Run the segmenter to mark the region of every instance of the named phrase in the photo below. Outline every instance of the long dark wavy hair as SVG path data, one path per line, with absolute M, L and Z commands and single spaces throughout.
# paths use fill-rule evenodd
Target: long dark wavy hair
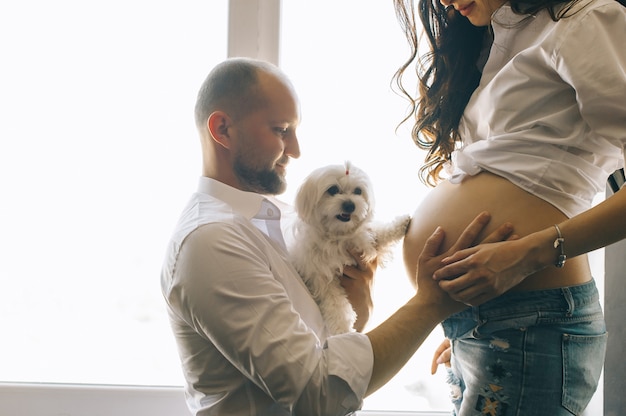
M 394 0 L 396 15 L 410 47 L 410 55 L 406 62 L 398 69 L 393 78 L 395 85 L 410 101 L 410 113 L 400 124 L 413 118 L 412 138 L 420 149 L 427 150 L 425 162 L 420 169 L 420 178 L 426 185 L 435 186 L 441 178 L 442 169 L 460 140 L 458 129 L 461 117 L 471 95 L 478 85 L 481 73 L 478 67 L 479 58 L 489 34 L 489 27 L 476 27 L 451 7 L 446 8 L 437 0 Z M 532 16 L 541 10 L 546 9 L 554 21 L 564 17 L 574 4 L 581 0 L 509 0 L 511 7 L 515 13 Z M 419 81 L 417 98 L 405 89 L 403 79 L 405 72 L 414 65 Z M 419 48 L 421 40 L 422 28 L 430 49 L 426 54 L 420 54 Z M 626 0 L 615 0 L 625 6 Z M 421 24 L 416 23 L 416 16 L 420 18 Z

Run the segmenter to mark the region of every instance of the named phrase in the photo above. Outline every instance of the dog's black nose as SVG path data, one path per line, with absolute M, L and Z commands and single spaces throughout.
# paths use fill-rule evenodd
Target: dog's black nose
M 345 212 L 351 213 L 354 212 L 355 208 L 355 204 L 352 201 L 348 200 L 349 201 L 344 201 L 342 204 L 342 210 Z

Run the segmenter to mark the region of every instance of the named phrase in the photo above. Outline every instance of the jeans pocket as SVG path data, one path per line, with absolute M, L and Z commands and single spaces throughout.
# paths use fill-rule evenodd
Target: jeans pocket
M 564 334 L 562 340 L 563 362 L 563 386 L 562 405 L 575 415 L 581 414 L 588 404 L 597 388 L 605 357 L 608 333 L 597 335 L 578 335 Z

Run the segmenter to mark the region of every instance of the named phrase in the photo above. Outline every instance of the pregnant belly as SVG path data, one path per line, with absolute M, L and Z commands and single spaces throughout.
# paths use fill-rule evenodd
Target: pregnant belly
M 491 215 L 491 221 L 478 239 L 479 241 L 505 222 L 511 222 L 514 227 L 514 233 L 522 237 L 536 231 L 549 227 L 566 219 L 565 215 L 553 206 L 516 186 L 507 180 L 487 172 L 466 178 L 459 184 L 443 182 L 430 192 L 413 214 L 413 218 L 404 243 L 404 261 L 409 278 L 414 281 L 417 259 L 426 240 L 439 225 L 445 230 L 444 250 L 447 250 L 473 218 L 482 211 L 488 211 Z M 564 268 L 549 267 L 528 277 L 515 290 L 533 290 L 551 288 L 581 284 L 591 279 L 586 256 L 579 256 L 568 260 Z M 555 250 L 550 245 L 545 250 Z

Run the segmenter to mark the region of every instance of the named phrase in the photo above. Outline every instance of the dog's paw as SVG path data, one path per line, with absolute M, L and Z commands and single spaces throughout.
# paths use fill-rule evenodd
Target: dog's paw
M 382 247 L 390 245 L 404 238 L 410 224 L 411 219 L 410 215 L 402 215 L 397 217 L 392 221 L 388 223 L 378 225 L 374 230 L 376 237 L 377 246 Z
M 411 216 L 407 214 L 408 215 L 402 215 L 397 217 L 394 221 L 396 225 L 399 232 L 403 236 L 405 235 L 409 227 L 411 220 Z

